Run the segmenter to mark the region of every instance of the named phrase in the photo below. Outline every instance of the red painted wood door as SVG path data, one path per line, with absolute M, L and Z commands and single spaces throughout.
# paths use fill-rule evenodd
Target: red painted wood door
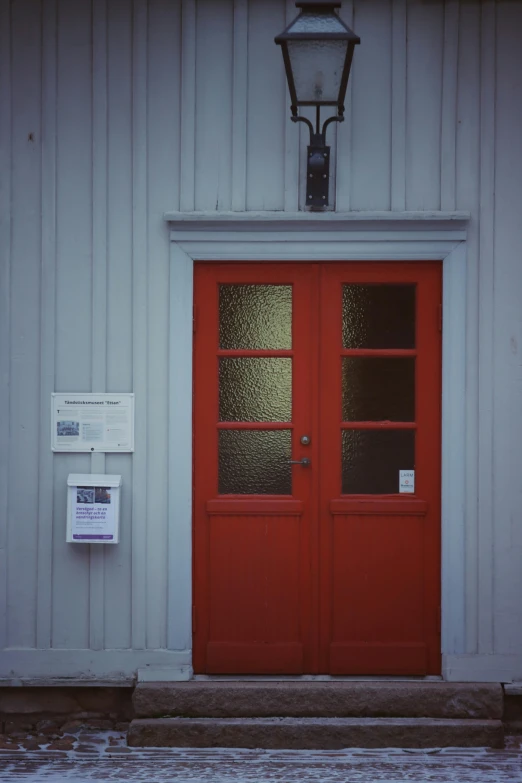
M 200 673 L 257 674 L 437 674 L 440 670 L 439 605 L 440 583 L 440 528 L 441 266 L 436 263 L 295 264 L 195 265 L 194 440 L 194 670 Z

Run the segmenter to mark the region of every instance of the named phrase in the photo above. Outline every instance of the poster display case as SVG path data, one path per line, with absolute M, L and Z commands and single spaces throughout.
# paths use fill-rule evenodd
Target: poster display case
M 67 512 L 67 530 L 66 539 L 67 543 L 108 544 L 118 544 L 119 538 L 120 494 L 122 479 L 121 475 L 79 474 L 69 474 L 67 483 L 68 487 Z

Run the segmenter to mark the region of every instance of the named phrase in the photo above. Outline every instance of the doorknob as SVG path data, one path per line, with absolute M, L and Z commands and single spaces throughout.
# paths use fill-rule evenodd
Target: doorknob
M 300 460 L 289 460 L 290 464 L 299 464 L 303 466 L 303 467 L 307 467 L 311 465 L 311 461 L 310 459 L 305 457 Z

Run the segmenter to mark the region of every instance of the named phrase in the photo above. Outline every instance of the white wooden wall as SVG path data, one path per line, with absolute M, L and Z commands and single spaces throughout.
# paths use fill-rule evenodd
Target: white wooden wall
M 168 210 L 296 210 L 304 204 L 303 175 L 306 134 L 290 122 L 282 59 L 273 39 L 297 10 L 288 0 L 0 0 L 0 649 L 0 677 L 59 675 L 113 677 L 131 674 L 139 665 L 188 664 L 189 638 L 167 653 L 168 297 L 168 231 L 161 215 Z M 466 371 L 471 391 L 467 411 L 466 625 L 464 642 L 446 639 L 446 652 L 472 654 L 507 677 L 522 679 L 522 224 L 522 0 L 344 0 L 342 15 L 363 40 L 356 50 L 344 124 L 330 129 L 336 164 L 332 185 L 337 210 L 469 210 L 467 336 L 470 359 Z M 50 392 L 103 391 L 136 393 L 136 451 L 134 455 L 52 455 L 50 448 Z M 122 473 L 124 482 L 121 543 L 114 547 L 80 547 L 65 544 L 66 477 L 69 472 Z

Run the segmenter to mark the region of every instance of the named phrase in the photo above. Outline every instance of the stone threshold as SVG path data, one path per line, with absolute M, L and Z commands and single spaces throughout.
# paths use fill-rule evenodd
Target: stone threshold
M 260 718 L 267 717 L 312 718 L 373 717 L 502 720 L 504 696 L 501 684 L 391 681 L 276 681 L 201 680 L 173 683 L 138 683 L 132 697 L 135 716 L 141 718 L 173 717 L 202 718 Z
M 332 750 L 351 748 L 402 748 L 483 747 L 504 748 L 504 733 L 502 722 L 498 720 L 450 720 L 423 718 L 195 718 L 161 718 L 157 719 L 136 719 L 131 724 L 127 738 L 128 745 L 132 747 L 240 748 Z

